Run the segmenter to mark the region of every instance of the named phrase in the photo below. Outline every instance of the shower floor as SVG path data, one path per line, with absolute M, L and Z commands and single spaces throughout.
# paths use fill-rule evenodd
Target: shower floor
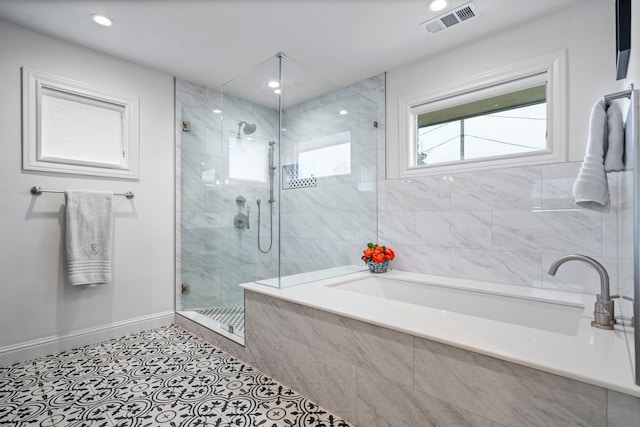
M 218 307 L 194 310 L 198 313 L 219 323 L 224 329 L 228 329 L 228 326 L 232 326 L 235 334 L 244 335 L 244 307 L 240 306 L 235 307 Z

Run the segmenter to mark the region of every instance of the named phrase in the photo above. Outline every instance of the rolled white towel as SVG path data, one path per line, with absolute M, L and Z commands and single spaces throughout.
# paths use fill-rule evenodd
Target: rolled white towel
M 607 125 L 608 135 L 605 154 L 604 167 L 606 172 L 620 171 L 624 169 L 624 163 L 625 135 L 622 109 L 618 103 L 614 101 L 607 108 Z
M 607 113 L 604 101 L 601 98 L 592 108 L 589 124 L 589 133 L 587 145 L 586 154 L 577 178 L 574 184 L 573 193 L 576 204 L 584 208 L 599 211 L 607 211 L 609 204 L 609 193 L 606 174 L 604 167 L 604 155 L 608 136 Z

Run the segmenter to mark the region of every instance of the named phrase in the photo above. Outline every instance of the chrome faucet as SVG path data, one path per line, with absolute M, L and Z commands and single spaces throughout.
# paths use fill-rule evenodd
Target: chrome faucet
M 610 295 L 610 285 L 609 276 L 605 268 L 599 262 L 592 258 L 584 255 L 576 254 L 561 256 L 553 262 L 548 270 L 548 274 L 555 275 L 559 266 L 568 261 L 581 261 L 593 267 L 598 273 L 600 277 L 601 292 L 596 297 L 594 312 L 595 320 L 591 322 L 591 326 L 602 329 L 613 330 L 615 322 L 613 299 L 618 297 Z

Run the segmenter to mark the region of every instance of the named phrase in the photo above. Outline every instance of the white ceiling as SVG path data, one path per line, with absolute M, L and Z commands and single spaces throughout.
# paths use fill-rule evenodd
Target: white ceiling
M 428 12 L 426 0 L 117 0 L 103 1 L 81 0 L 1 0 L 0 5 L 0 18 L 59 38 L 163 71 L 195 83 L 204 84 L 216 88 L 281 51 L 339 86 L 346 85 L 434 54 L 577 3 L 582 0 L 475 0 L 480 16 L 432 36 L 418 24 L 445 12 Z M 109 28 L 97 26 L 89 18 L 94 12 L 112 17 L 116 24 Z M 449 10 L 464 4 L 469 0 L 451 0 Z

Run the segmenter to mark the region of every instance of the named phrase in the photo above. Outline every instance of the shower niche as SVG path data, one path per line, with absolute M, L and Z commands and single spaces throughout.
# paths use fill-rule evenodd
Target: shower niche
M 384 77 L 380 75 L 346 87 L 331 83 L 296 60 L 279 53 L 225 83 L 219 90 L 176 80 L 176 184 L 177 188 L 176 225 L 176 312 L 239 343 L 244 343 L 244 294 L 240 283 L 255 282 L 277 287 L 292 286 L 313 279 L 364 269 L 359 257 L 362 245 L 377 238 L 377 166 L 379 134 L 385 130 L 373 126 L 384 112 Z

